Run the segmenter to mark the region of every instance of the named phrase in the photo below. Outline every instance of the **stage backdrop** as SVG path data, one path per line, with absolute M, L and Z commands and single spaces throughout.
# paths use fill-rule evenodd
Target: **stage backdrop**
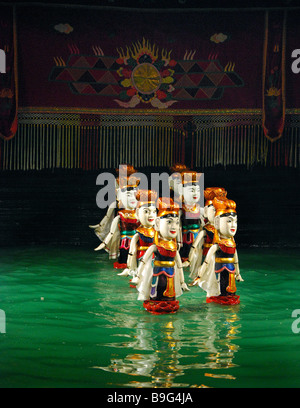
M 8 142 L 1 141 L 1 165 L 2 170 L 17 169 L 74 168 L 91 169 L 115 167 L 121 162 L 127 162 L 139 167 L 150 166 L 169 166 L 178 161 L 185 161 L 192 167 L 206 168 L 217 164 L 250 166 L 256 163 L 297 167 L 299 163 L 297 147 L 299 143 L 300 75 L 292 72 L 292 51 L 300 46 L 299 10 L 281 11 L 247 10 L 207 11 L 183 9 L 129 10 L 119 8 L 33 7 L 17 6 L 15 11 L 18 42 L 19 105 L 18 111 L 19 125 L 16 136 Z

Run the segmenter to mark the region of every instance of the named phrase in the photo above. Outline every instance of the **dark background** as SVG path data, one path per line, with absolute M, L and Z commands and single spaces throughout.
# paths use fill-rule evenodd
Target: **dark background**
M 84 246 L 92 249 L 100 243 L 88 225 L 98 223 L 106 213 L 96 206 L 96 195 L 100 188 L 96 183 L 96 177 L 101 171 L 80 171 L 54 170 L 52 171 L 40 171 L 14 172 L 4 171 L 0 173 L 0 246 L 49 245 L 62 245 Z M 195 169 L 205 173 L 205 186 L 222 186 L 228 191 L 228 197 L 236 201 L 238 216 L 238 231 L 235 239 L 240 247 L 268 246 L 283 247 L 299 247 L 299 169 L 283 167 L 263 167 L 258 165 L 250 169 L 238 166 L 225 168 L 220 166 L 208 169 Z M 64 2 L 53 2 L 64 8 L 64 4 L 76 4 L 102 6 L 136 7 L 140 8 L 155 7 L 178 8 L 183 7 L 198 8 L 293 7 L 298 6 L 298 2 L 291 0 L 279 1 L 253 1 L 249 2 L 233 1 L 222 1 L 176 0 L 139 0 L 135 1 L 117 0 L 89 1 L 68 0 Z M 155 169 L 137 169 L 149 175 L 151 171 L 160 172 L 169 171 L 165 168 Z M 29 4 L 26 2 L 17 2 L 17 4 Z M 105 169 L 105 171 L 114 171 L 114 169 Z
M 56 170 L 52 172 L 47 171 L 21 172 L 2 172 L 0 179 L 0 246 L 23 246 L 28 244 L 67 245 L 77 245 L 90 247 L 91 251 L 98 245 L 99 241 L 88 225 L 98 223 L 105 214 L 105 210 L 98 209 L 96 202 L 96 196 L 101 187 L 96 184 L 96 179 L 101 170 L 94 172 Z M 226 168 L 220 166 L 204 170 L 205 180 L 205 187 L 212 186 L 223 186 L 228 192 L 228 198 L 232 199 L 237 202 L 238 222 L 238 230 L 236 236 L 236 241 L 240 247 L 264 246 L 285 247 L 299 247 L 299 218 L 300 214 L 299 195 L 299 170 L 291 168 L 269 168 L 257 166 L 249 170 L 242 167 Z M 150 172 L 168 172 L 167 168 L 153 169 L 137 169 L 149 176 Z M 112 173 L 115 169 L 106 169 Z
M 63 0 L 65 1 L 54 0 L 50 2 L 37 0 L 32 1 L 23 1 L 13 2 L 17 4 L 40 3 L 45 3 L 59 5 L 73 5 L 71 4 L 87 6 L 87 5 L 94 6 L 98 6 L 136 8 L 215 8 L 241 8 L 258 7 L 262 8 L 286 7 L 297 6 L 298 0 L 254 0 L 250 1 L 232 0 L 214 0 L 213 2 L 210 0 L 135 0 L 89 0 L 85 1 L 81 0 Z M 7 0 L 0 3 L 13 3 L 12 1 Z

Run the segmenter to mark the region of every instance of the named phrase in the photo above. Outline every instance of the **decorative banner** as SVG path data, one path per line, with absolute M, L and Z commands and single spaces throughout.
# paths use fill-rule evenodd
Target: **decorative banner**
M 269 140 L 274 141 L 280 138 L 284 129 L 285 119 L 285 107 L 286 103 L 285 96 L 285 53 L 286 31 L 286 12 L 278 11 L 267 11 L 265 22 L 265 35 L 263 69 L 263 127 L 265 135 Z
M 197 112 L 202 109 L 251 109 L 262 108 L 257 103 L 257 93 L 261 93 L 261 77 L 257 75 L 257 66 L 261 67 L 264 27 L 264 15 L 263 11 L 243 12 L 193 12 L 185 9 L 184 20 L 181 13 L 163 9 L 158 13 L 150 12 L 140 13 L 136 10 L 101 9 L 51 8 L 40 8 L 34 13 L 26 6 L 18 9 L 18 34 L 20 41 L 20 59 L 22 63 L 22 74 L 20 78 L 20 106 L 28 107 L 97 109 L 101 112 L 166 111 L 175 111 L 181 114 L 182 110 Z M 240 35 L 247 30 L 248 36 Z
M 17 72 L 17 56 L 16 33 L 16 28 L 15 9 L 11 7 L 1 7 L 0 22 L 0 49 L 4 51 L 5 61 L 5 72 L 0 74 L 0 137 L 6 140 L 13 138 L 17 130 L 18 93 Z
M 52 70 L 49 77 L 50 81 L 67 82 L 70 90 L 75 94 L 84 95 L 96 95 L 114 98 L 115 104 L 125 108 L 140 107 L 147 103 L 157 109 L 165 109 L 180 101 L 196 101 L 221 99 L 225 88 L 244 86 L 244 82 L 238 74 L 234 72 L 234 63 L 229 62 L 223 68 L 215 55 L 211 55 L 205 60 L 193 60 L 195 52 L 185 56 L 184 60 L 175 60 L 170 57 L 171 51 L 165 50 L 160 50 L 156 44 L 152 44 L 143 38 L 142 42 L 133 43 L 131 47 L 126 47 L 126 51 L 119 49 L 119 57 L 104 56 L 103 51 L 93 46 L 94 55 L 82 55 L 77 48 L 73 48 L 73 54 L 69 56 L 66 64 L 59 58 L 55 59 L 56 66 Z
M 184 162 L 192 167 L 203 168 L 217 166 L 241 165 L 251 168 L 254 164 L 299 167 L 300 113 L 300 77 L 289 68 L 291 61 L 287 58 L 287 69 L 284 73 L 285 26 L 287 30 L 287 56 L 298 47 L 300 10 L 287 13 L 288 21 L 272 9 L 266 16 L 262 8 L 244 11 L 160 10 L 139 11 L 105 7 L 90 8 L 34 6 L 34 13 L 31 6 L 18 4 L 16 8 L 18 25 L 19 95 L 19 109 L 16 82 L 5 86 L 6 94 L 16 98 L 0 99 L 1 125 L 3 130 L 3 118 L 12 125 L 5 131 L 6 139 L 13 136 L 17 109 L 19 122 L 17 134 L 11 141 L 0 140 L 0 170 L 36 170 L 61 168 L 90 170 L 113 168 L 126 161 L 137 167 L 169 167 L 178 162 Z M 16 50 L 14 46 L 12 8 L 0 6 L 0 21 L 5 21 L 1 26 L 0 49 L 6 50 L 7 73 L 11 74 Z M 10 33 L 10 47 L 3 44 L 3 33 Z M 282 135 L 283 130 L 283 137 L 276 143 L 269 143 Z M 285 112 L 285 78 L 286 82 L 286 117 Z M 265 65 L 261 66 L 263 50 Z M 0 74 L 2 81 L 9 76 Z

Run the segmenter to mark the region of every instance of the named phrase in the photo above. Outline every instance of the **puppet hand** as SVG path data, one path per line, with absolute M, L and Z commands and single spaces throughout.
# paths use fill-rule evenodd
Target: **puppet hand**
M 122 276 L 128 276 L 130 274 L 130 270 L 127 268 L 125 269 L 120 273 L 117 275 Z
M 104 244 L 106 243 L 101 243 L 98 247 L 93 250 L 98 251 L 104 249 L 106 245 Z
M 192 285 L 192 286 L 199 285 L 200 281 L 200 277 L 198 276 L 197 278 L 193 280 Z
M 131 281 L 131 283 L 136 284 L 138 284 L 140 280 L 140 279 L 138 276 L 134 276 Z
M 238 282 L 243 281 L 244 281 L 240 274 L 239 273 L 236 277 L 236 279 Z
M 184 281 L 181 285 L 182 290 L 185 291 L 190 291 L 190 290 Z
M 131 269 L 129 268 L 128 272 L 130 276 L 134 277 L 137 276 L 137 268 L 135 269 Z

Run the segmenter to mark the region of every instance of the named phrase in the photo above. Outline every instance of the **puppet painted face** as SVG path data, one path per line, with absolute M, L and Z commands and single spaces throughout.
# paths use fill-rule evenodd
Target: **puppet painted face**
M 236 234 L 237 228 L 237 217 L 236 213 L 235 215 L 229 214 L 231 215 L 220 216 L 218 221 L 216 227 L 219 231 L 221 235 L 229 238 L 234 236 Z
M 155 223 L 155 221 L 157 214 L 156 207 L 155 205 L 152 205 L 148 206 L 142 206 L 137 209 L 137 217 L 141 224 L 146 227 L 153 227 Z
M 132 210 L 136 208 L 137 204 L 136 193 L 136 189 L 128 189 L 124 188 L 126 189 L 120 189 L 119 192 L 119 199 L 122 203 L 125 209 L 127 209 Z
M 212 224 L 214 223 L 215 214 L 216 212 L 215 207 L 211 204 L 209 205 L 204 207 L 204 217 L 207 218 L 209 223 Z
M 200 187 L 198 184 L 194 185 L 190 185 L 183 186 L 182 192 L 183 190 L 183 199 L 184 203 L 188 205 L 192 205 L 198 202 L 200 198 Z
M 156 220 L 155 224 L 156 228 L 159 232 L 162 238 L 169 240 L 177 237 L 177 235 L 179 231 L 179 218 L 176 214 L 176 216 L 169 216 L 158 218 Z

